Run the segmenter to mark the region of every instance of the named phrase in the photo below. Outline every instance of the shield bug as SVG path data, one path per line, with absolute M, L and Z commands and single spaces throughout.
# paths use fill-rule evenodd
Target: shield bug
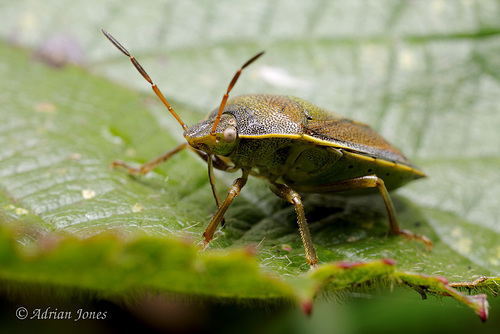
M 113 37 L 106 30 L 101 31 L 122 53 L 128 56 L 135 67 L 151 85 L 154 92 L 183 128 L 187 142 L 137 168 L 122 161 L 113 161 L 113 167 L 123 166 L 132 174 L 145 174 L 183 149 L 189 148 L 207 161 L 209 180 L 218 209 L 205 230 L 200 244 L 204 250 L 213 238 L 217 226 L 223 221 L 225 212 L 246 183 L 249 175 L 267 178 L 272 192 L 295 206 L 300 234 L 304 245 L 307 262 L 313 267 L 318 261 L 306 219 L 300 193 L 362 193 L 377 188 L 385 203 L 391 233 L 421 240 L 429 249 L 433 246 L 429 239 L 399 227 L 393 204 L 388 191 L 400 187 L 408 182 L 426 176 L 414 166 L 395 148 L 368 126 L 328 111 L 299 98 L 267 94 L 239 96 L 228 100 L 229 94 L 244 69 L 264 53 L 259 53 L 246 62 L 234 75 L 218 108 L 209 113 L 207 118 L 189 127 L 180 119 L 159 89 L 135 58 Z M 229 187 L 227 197 L 222 201 L 216 191 L 213 172 L 213 167 L 228 172 L 242 171 L 242 175 Z

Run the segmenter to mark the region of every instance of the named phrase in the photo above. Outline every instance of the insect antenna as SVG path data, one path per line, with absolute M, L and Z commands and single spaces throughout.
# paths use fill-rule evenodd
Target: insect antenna
M 132 63 L 142 76 L 150 83 L 153 90 L 158 97 L 176 119 L 185 131 L 188 128 L 173 109 L 167 100 L 161 92 L 158 87 L 153 81 L 137 60 L 130 54 L 128 50 L 124 47 L 109 33 L 105 30 L 101 29 L 102 33 L 107 37 L 110 42 L 124 54 L 129 57 Z
M 244 68 L 248 67 L 252 63 L 262 55 L 264 54 L 264 51 L 261 51 L 246 62 L 235 74 L 230 83 L 226 92 L 223 97 L 213 126 L 210 135 L 211 140 L 214 142 L 216 141 L 216 133 L 215 135 L 216 128 L 220 121 L 221 117 L 223 111 L 229 96 L 230 91 L 232 90 Z

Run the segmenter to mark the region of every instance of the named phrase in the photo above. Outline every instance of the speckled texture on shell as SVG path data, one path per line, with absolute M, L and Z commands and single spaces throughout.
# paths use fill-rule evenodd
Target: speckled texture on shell
M 208 153 L 225 156 L 238 168 L 251 170 L 252 174 L 274 181 L 282 182 L 299 190 L 314 192 L 317 187 L 332 182 L 369 175 L 376 175 L 384 179 L 388 189 L 395 189 L 410 181 L 425 176 L 422 172 L 412 166 L 410 162 L 381 136 L 367 125 L 348 119 L 338 114 L 322 109 L 307 101 L 294 97 L 264 94 L 238 96 L 228 101 L 216 130 L 218 142 L 212 141 L 209 135 L 214 123 L 218 108 L 209 114 L 206 119 L 190 127 L 184 134 L 191 146 Z M 238 136 L 234 142 L 226 143 L 222 134 L 227 126 L 234 126 L 237 130 Z
M 230 99 L 227 103 L 223 113 L 232 115 L 236 119 L 238 135 L 245 138 L 279 135 L 302 136 L 306 135 L 325 142 L 372 156 L 406 164 L 410 164 L 403 154 L 385 140 L 382 136 L 365 124 L 348 119 L 339 114 L 323 109 L 307 101 L 295 97 L 266 94 L 256 94 L 252 95 L 243 95 Z M 206 128 L 195 135 L 197 136 L 207 135 L 206 130 L 212 128 L 207 124 L 212 123 L 219 109 L 215 108 L 208 116 L 206 120 L 197 124 Z M 223 132 L 222 122 L 218 127 L 218 131 Z

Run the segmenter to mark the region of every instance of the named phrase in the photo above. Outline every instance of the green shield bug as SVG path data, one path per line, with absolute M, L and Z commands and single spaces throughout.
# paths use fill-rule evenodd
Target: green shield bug
M 259 53 L 246 62 L 235 74 L 218 108 L 208 114 L 207 118 L 189 127 L 180 119 L 156 85 L 135 58 L 113 37 L 106 30 L 101 31 L 122 53 L 129 57 L 135 67 L 151 85 L 154 92 L 181 125 L 187 142 L 137 168 L 122 161 L 113 161 L 113 167 L 123 166 L 132 174 L 145 174 L 183 149 L 189 148 L 207 161 L 209 180 L 218 209 L 204 232 L 200 246 L 205 249 L 213 237 L 219 223 L 224 223 L 224 215 L 231 203 L 246 183 L 249 175 L 267 178 L 272 192 L 295 206 L 299 230 L 305 250 L 307 262 L 314 267 L 318 260 L 306 220 L 300 193 L 316 193 L 347 192 L 362 193 L 377 187 L 385 203 L 391 233 L 423 241 L 429 251 L 433 244 L 427 237 L 415 234 L 399 227 L 393 204 L 388 192 L 425 175 L 415 167 L 395 148 L 368 126 L 320 108 L 307 101 L 295 97 L 264 94 L 239 96 L 228 100 L 229 94 L 244 69 L 264 53 Z M 213 167 L 228 172 L 242 171 L 242 175 L 233 182 L 224 201 L 220 199 L 215 187 Z

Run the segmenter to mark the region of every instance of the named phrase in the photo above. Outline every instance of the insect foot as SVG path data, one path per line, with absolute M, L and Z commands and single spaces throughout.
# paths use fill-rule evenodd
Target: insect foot
M 423 235 L 414 234 L 414 233 L 408 230 L 404 229 L 400 229 L 398 233 L 397 234 L 401 235 L 410 240 L 412 240 L 417 239 L 417 240 L 422 242 L 426 245 L 426 249 L 427 251 L 431 251 L 433 246 L 433 244 L 431 240 L 427 237 Z
M 210 243 L 205 240 L 207 239 L 204 239 L 198 243 L 198 247 L 199 246 L 201 251 L 204 251 L 208 246 L 209 244 Z

